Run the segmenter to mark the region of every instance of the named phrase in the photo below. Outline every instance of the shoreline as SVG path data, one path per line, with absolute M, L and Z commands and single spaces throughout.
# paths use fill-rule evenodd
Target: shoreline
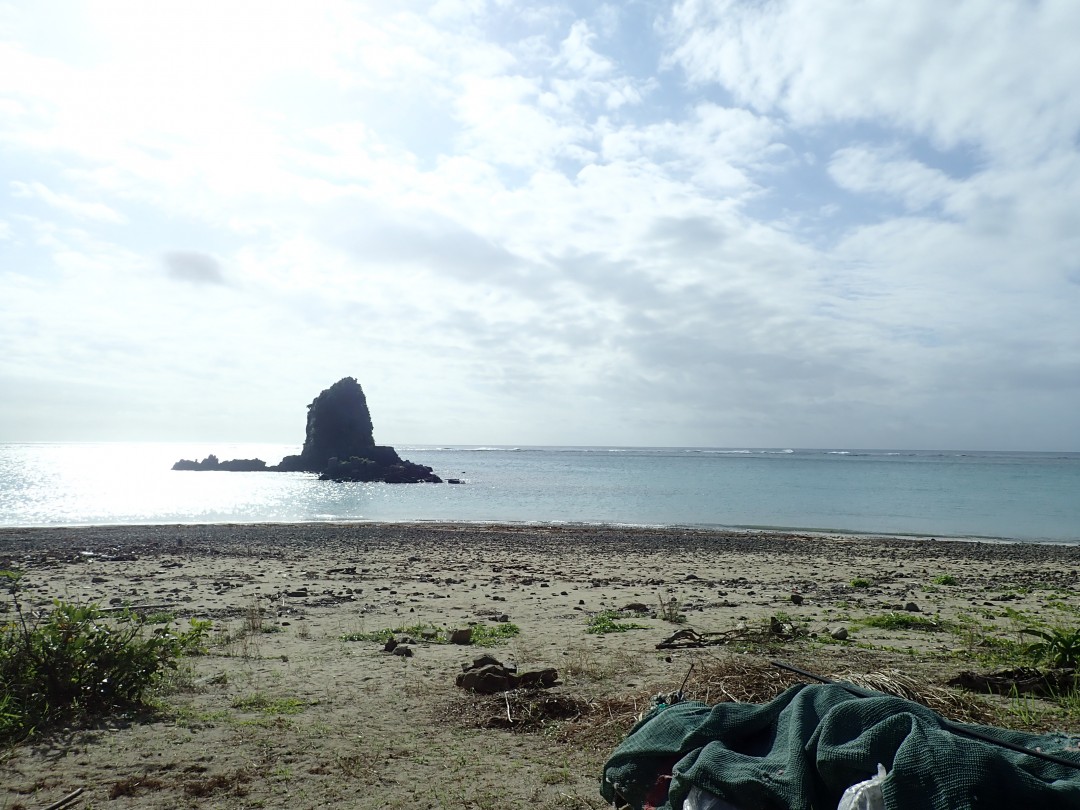
M 809 537 L 831 540 L 849 539 L 863 541 L 896 540 L 933 543 L 938 542 L 1001 545 L 1029 545 L 1059 547 L 1080 547 L 1080 539 L 1027 538 L 975 535 L 949 535 L 938 533 L 875 532 L 834 529 L 764 526 L 681 524 L 647 524 L 608 522 L 475 520 L 402 520 L 333 519 L 304 521 L 212 521 L 141 523 L 108 523 L 21 525 L 0 525 L 0 543 L 5 535 L 20 532 L 152 531 L 198 529 L 206 527 L 257 527 L 298 530 L 325 527 L 403 527 L 415 529 L 438 529 L 446 527 L 471 527 L 480 530 L 503 528 L 516 530 L 621 531 L 633 533 L 655 533 L 688 532 L 721 536 L 741 535 L 779 537 Z

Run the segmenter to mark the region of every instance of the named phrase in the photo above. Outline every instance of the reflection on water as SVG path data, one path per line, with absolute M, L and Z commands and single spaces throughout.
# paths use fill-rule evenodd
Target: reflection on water
M 298 473 L 173 472 L 169 467 L 179 458 L 200 459 L 212 452 L 223 458 L 261 458 L 272 464 L 300 448 L 290 445 L 99 444 L 0 444 L 0 526 L 224 522 L 292 522 L 346 520 L 571 523 L 751 527 L 947 536 L 974 536 L 1080 542 L 1080 454 L 965 453 L 772 449 L 397 447 L 402 456 L 433 467 L 442 478 L 464 478 L 465 485 L 401 485 L 321 482 L 313 475 Z

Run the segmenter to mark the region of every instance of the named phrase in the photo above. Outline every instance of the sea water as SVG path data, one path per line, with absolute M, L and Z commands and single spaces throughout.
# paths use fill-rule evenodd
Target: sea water
M 766 449 L 396 446 L 402 457 L 432 466 L 440 477 L 462 479 L 461 485 L 402 485 L 326 482 L 304 473 L 175 472 L 169 468 L 178 458 L 201 458 L 212 452 L 222 458 L 261 458 L 272 464 L 300 449 L 290 445 L 211 445 L 92 443 L 0 444 L 0 527 L 221 522 L 436 521 L 596 524 L 744 528 L 1080 543 L 1080 453 L 930 452 L 828 449 Z

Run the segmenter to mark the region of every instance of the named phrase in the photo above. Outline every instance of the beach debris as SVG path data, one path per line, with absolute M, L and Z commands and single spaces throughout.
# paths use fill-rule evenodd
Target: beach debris
M 47 806 L 44 810 L 59 810 L 72 802 L 84 793 L 85 788 L 79 787 L 59 800 Z
M 784 621 L 776 616 L 771 616 L 766 627 L 741 625 L 731 630 L 715 632 L 700 632 L 690 627 L 683 627 L 656 645 L 657 649 L 695 648 L 722 645 L 738 641 L 791 641 L 806 635 L 808 631 L 803 627 L 790 621 Z
M 505 665 L 493 656 L 485 654 L 474 660 L 472 664 L 462 664 L 462 673 L 456 677 L 456 685 L 463 689 L 481 694 L 493 694 L 523 688 L 530 689 L 547 688 L 558 684 L 558 672 L 553 667 L 519 674 L 516 667 Z

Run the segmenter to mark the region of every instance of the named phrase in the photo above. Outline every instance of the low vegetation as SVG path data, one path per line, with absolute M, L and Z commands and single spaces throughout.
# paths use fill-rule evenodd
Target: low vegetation
M 0 627 L 0 743 L 19 740 L 56 725 L 83 722 L 121 710 L 141 707 L 149 689 L 168 671 L 176 668 L 182 655 L 201 652 L 210 623 L 193 620 L 189 629 L 180 633 L 159 625 L 150 631 L 150 621 L 133 613 L 106 614 L 94 604 L 81 605 L 57 601 L 50 612 L 42 616 L 28 615 L 19 600 L 21 574 L 14 571 L 0 571 L 0 583 L 10 599 L 9 617 Z
M 893 631 L 898 630 L 914 630 L 937 631 L 944 629 L 941 621 L 916 614 L 891 612 L 884 614 L 866 617 L 861 623 L 866 626 Z
M 391 639 L 406 636 L 418 641 L 436 644 L 450 644 L 450 631 L 445 627 L 432 624 L 416 624 L 416 625 L 387 628 L 372 632 L 355 632 L 342 635 L 341 641 L 365 641 L 385 643 Z M 494 647 L 520 634 L 520 628 L 515 624 L 508 622 L 502 622 L 491 625 L 483 624 L 471 625 L 471 645 L 482 647 Z
M 648 629 L 645 625 L 632 622 L 619 621 L 624 615 L 618 611 L 607 610 L 590 617 L 587 621 L 586 633 L 600 635 L 611 633 L 624 632 L 636 629 Z
M 1023 633 L 1037 637 L 1042 640 L 1028 646 L 1027 651 L 1037 663 L 1047 662 L 1052 668 L 1075 668 L 1080 662 L 1080 627 L 1068 628 L 1057 627 L 1046 630 L 1025 627 Z

